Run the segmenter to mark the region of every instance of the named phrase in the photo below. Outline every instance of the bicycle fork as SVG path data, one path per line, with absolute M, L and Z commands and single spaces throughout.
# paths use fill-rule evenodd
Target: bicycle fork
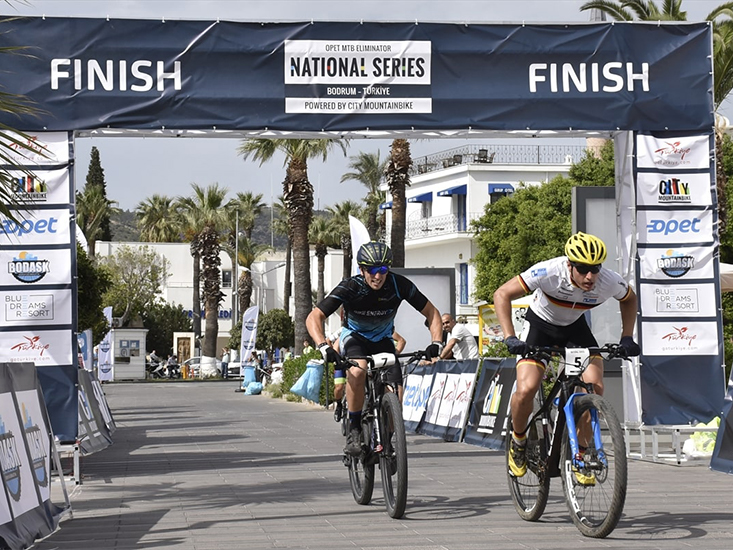
M 591 426 L 596 453 L 596 458 L 589 462 L 586 462 L 581 454 L 577 433 L 577 427 L 574 414 L 574 405 L 575 399 L 587 395 L 584 393 L 573 393 L 569 398 L 563 407 L 568 431 L 570 447 L 572 454 L 572 465 L 578 468 L 592 469 L 598 468 L 600 464 L 607 467 L 607 461 L 603 450 L 600 426 L 598 419 L 598 414 L 595 408 L 589 410 L 591 421 Z

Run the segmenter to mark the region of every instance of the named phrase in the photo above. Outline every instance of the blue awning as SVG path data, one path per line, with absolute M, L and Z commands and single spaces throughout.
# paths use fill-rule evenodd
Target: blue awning
M 429 193 L 424 193 L 407 199 L 407 202 L 411 203 L 415 203 L 432 202 L 433 198 L 432 197 L 432 192 L 427 192 Z
M 462 185 L 456 186 L 438 192 L 437 195 L 442 197 L 456 195 L 467 195 L 467 184 Z
M 378 206 L 380 210 L 385 210 L 393 208 L 392 207 L 393 203 L 392 201 L 389 201 L 382 203 Z
M 503 183 L 505 184 L 488 184 L 488 190 L 489 194 L 496 193 L 501 193 L 508 194 L 514 192 L 514 187 L 510 184 Z

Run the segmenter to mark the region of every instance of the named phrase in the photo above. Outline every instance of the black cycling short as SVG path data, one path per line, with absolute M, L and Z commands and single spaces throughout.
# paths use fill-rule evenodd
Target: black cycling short
M 526 312 L 524 324 L 520 338 L 528 344 L 535 346 L 578 347 L 586 348 L 599 346 L 590 329 L 584 315 L 568 326 L 559 326 L 548 323 L 535 314 L 530 308 Z
M 345 357 L 361 357 L 373 355 L 377 353 L 396 353 L 394 342 L 390 337 L 376 342 L 368 340 L 357 334 L 352 333 L 343 340 L 340 345 L 342 353 Z M 387 380 L 399 386 L 403 386 L 403 380 L 401 366 L 398 361 L 397 363 L 388 368 Z

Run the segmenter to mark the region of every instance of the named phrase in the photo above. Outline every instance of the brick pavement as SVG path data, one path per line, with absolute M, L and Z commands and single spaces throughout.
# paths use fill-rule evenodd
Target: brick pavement
M 62 522 L 60 530 L 35 546 L 38 550 L 135 549 L 211 550 L 216 549 L 408 549 L 412 550 L 531 549 L 564 549 L 569 547 L 634 549 L 730 549 L 733 545 L 733 479 L 702 466 L 679 467 L 631 460 L 625 512 L 616 531 L 604 541 L 581 537 L 567 515 L 559 480 L 553 480 L 549 505 L 540 523 L 525 523 L 517 517 L 508 494 L 502 454 L 464 444 L 450 443 L 422 436 L 408 435 L 410 489 L 406 515 L 400 520 L 389 519 L 384 510 L 379 479 L 371 506 L 358 506 L 351 497 L 347 472 L 339 459 L 343 440 L 330 412 L 309 405 L 235 393 L 236 382 L 110 384 L 104 387 L 118 427 L 112 447 L 82 459 L 83 484 L 70 489 L 75 518 Z M 55 482 L 54 495 L 60 495 L 59 482 Z

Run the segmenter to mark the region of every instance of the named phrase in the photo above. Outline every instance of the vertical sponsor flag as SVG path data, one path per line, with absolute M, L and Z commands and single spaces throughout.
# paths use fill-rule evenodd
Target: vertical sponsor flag
M 352 244 L 352 275 L 359 275 L 359 270 L 357 262 L 357 254 L 360 247 L 371 240 L 368 231 L 362 222 L 349 214 L 350 235 Z
M 258 314 L 259 310 L 258 306 L 252 306 L 246 310 L 243 316 L 242 327 L 242 332 L 240 350 L 240 358 L 242 365 L 250 360 L 251 355 L 255 348 L 257 333 Z
M 98 347 L 98 379 L 101 381 L 110 381 L 113 379 L 112 368 L 112 358 L 111 331 L 108 331 Z M 112 322 L 112 306 L 104 308 L 103 313 L 110 327 Z

